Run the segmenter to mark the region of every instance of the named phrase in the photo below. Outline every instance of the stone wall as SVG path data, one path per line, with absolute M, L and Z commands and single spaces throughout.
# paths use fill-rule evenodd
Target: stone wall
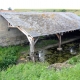
M 0 17 L 0 46 L 2 46 L 15 45 L 20 44 L 28 41 L 26 36 L 20 31 L 16 28 L 10 28 L 9 32 L 8 29 L 8 23 L 1 15 Z

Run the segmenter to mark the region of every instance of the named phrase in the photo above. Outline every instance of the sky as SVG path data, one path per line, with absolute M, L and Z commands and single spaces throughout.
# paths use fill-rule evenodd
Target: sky
M 80 9 L 80 0 L 0 0 L 0 9 L 8 9 L 10 7 L 13 9 Z

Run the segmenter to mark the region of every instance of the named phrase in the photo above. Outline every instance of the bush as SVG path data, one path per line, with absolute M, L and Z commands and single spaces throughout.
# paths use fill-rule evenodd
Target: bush
M 62 9 L 61 12 L 66 12 L 66 10 L 64 9 Z
M 8 47 L 0 47 L 0 69 L 4 69 L 8 67 L 10 65 L 16 64 L 17 58 L 18 60 L 19 54 L 18 53 L 21 47 L 19 46 L 10 46 Z

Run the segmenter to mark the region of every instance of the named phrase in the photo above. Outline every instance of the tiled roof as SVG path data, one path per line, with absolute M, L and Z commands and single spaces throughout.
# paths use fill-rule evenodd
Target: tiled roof
M 46 35 L 54 34 L 64 32 L 75 30 L 80 29 L 80 17 L 73 13 L 67 12 L 0 12 L 0 15 L 4 17 L 13 27 L 18 27 L 18 26 L 25 30 L 27 33 L 33 37 L 41 36 Z

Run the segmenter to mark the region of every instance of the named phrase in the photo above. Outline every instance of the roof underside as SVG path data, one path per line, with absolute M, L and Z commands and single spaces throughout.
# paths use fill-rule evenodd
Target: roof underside
M 15 12 L 1 12 L 0 15 L 1 15 L 14 27 L 18 27 L 18 26 L 23 29 L 30 35 L 33 37 L 41 36 L 46 35 L 54 34 L 64 32 L 75 30 L 80 29 L 80 17 L 72 13 L 66 12 L 44 12 L 40 13 L 36 12 L 20 12 L 22 13 L 18 12 L 17 13 Z

